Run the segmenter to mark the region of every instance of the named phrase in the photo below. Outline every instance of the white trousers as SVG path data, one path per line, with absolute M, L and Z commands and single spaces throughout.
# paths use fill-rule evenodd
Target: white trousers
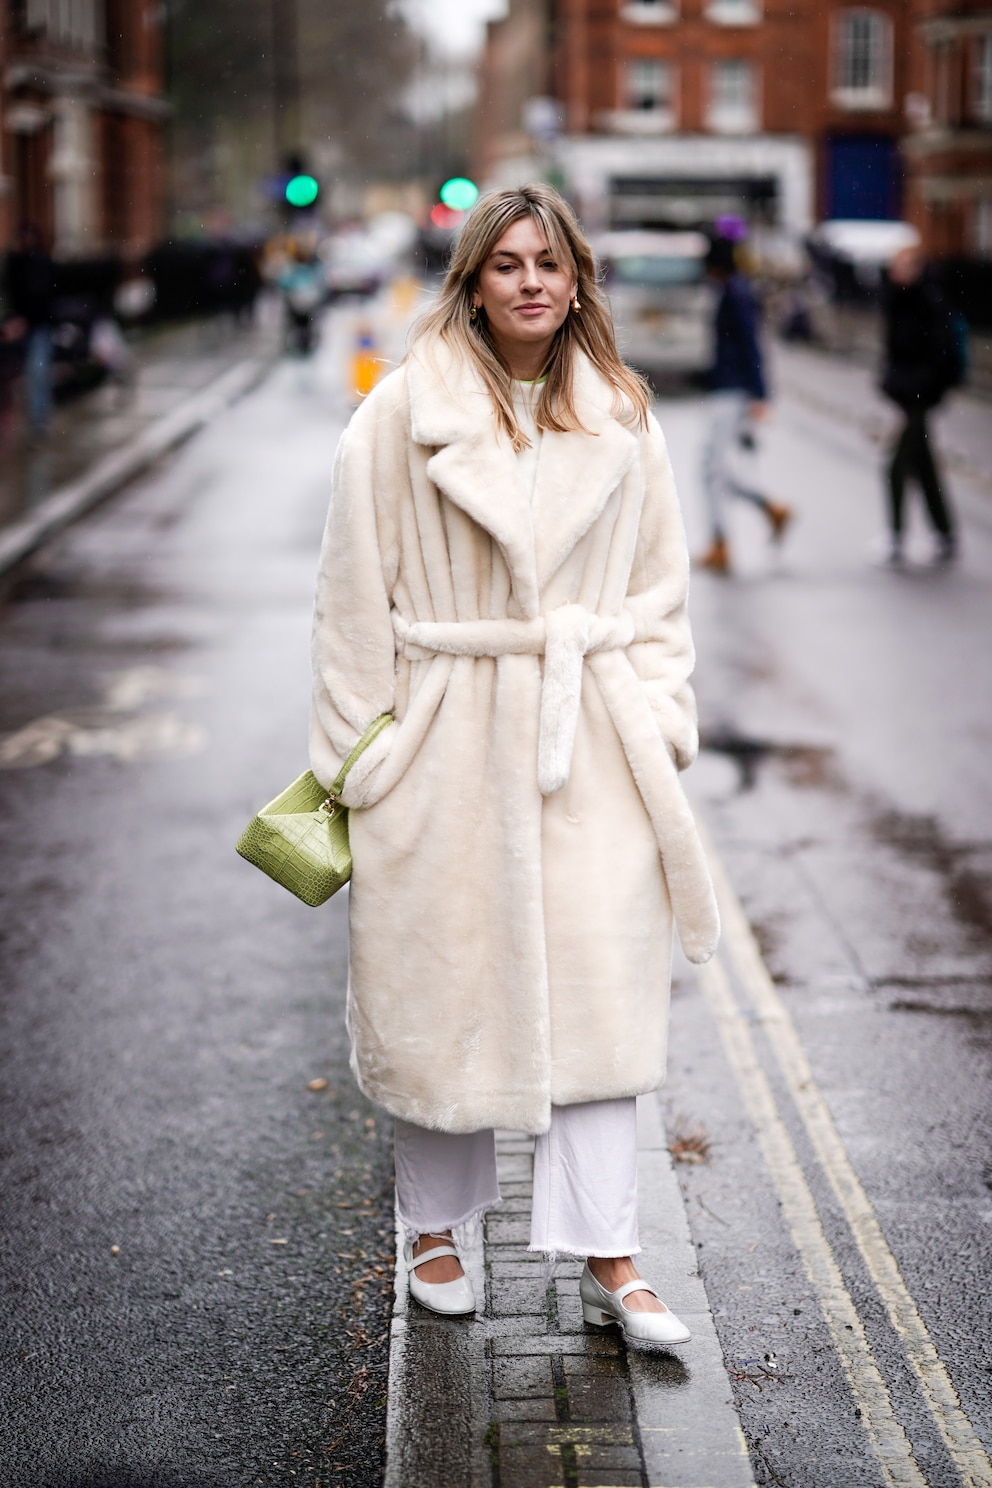
M 552 1108 L 550 1130 L 535 1140 L 533 1193 L 529 1250 L 610 1258 L 638 1253 L 637 1193 L 636 1101 L 633 1097 Z M 462 1135 L 430 1131 L 396 1118 L 393 1126 L 398 1213 L 409 1238 L 455 1228 L 500 1202 L 495 1135 L 490 1129 Z
M 765 498 L 743 475 L 739 441 L 740 433 L 747 427 L 749 406 L 753 399 L 745 391 L 723 390 L 709 393 L 707 400 L 707 425 L 702 460 L 703 483 L 713 537 L 718 538 L 726 535 L 725 509 L 728 499 L 734 497 L 746 500 L 763 508 L 766 504 Z

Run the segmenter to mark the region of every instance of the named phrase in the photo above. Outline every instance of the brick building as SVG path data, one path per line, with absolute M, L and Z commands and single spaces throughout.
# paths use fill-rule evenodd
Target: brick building
M 680 225 L 708 220 L 721 211 L 740 211 L 754 222 L 795 234 L 822 217 L 893 218 L 901 209 L 898 139 L 902 131 L 909 31 L 906 0 L 872 0 L 871 4 L 816 3 L 812 0 L 551 0 L 554 38 L 550 60 L 551 88 L 563 107 L 562 157 L 566 172 L 575 177 L 587 211 L 595 200 L 612 225 Z
M 934 256 L 968 255 L 992 259 L 992 6 L 963 0 L 911 0 L 914 47 L 907 107 L 909 131 L 902 146 L 906 165 L 906 215 L 921 231 L 926 249 Z
M 510 184 L 541 173 L 541 164 L 534 152 L 542 137 L 557 134 L 557 108 L 547 96 L 550 49 L 549 11 L 545 0 L 508 0 L 507 13 L 501 20 L 488 22 L 485 48 L 480 60 L 478 96 L 474 116 L 472 169 L 477 179 L 491 186 Z
M 0 250 L 9 246 L 18 222 L 27 217 L 39 223 L 58 255 L 74 258 L 109 251 L 139 254 L 161 235 L 163 215 L 163 125 L 170 111 L 162 96 L 161 6 L 154 0 L 43 0 L 0 0 Z
M 901 142 L 927 89 L 937 87 L 935 68 L 921 59 L 932 38 L 946 35 L 930 13 L 946 8 L 940 0 L 869 0 L 865 3 L 806 0 L 513 0 L 506 20 L 491 24 L 480 89 L 486 108 L 477 160 L 484 180 L 499 177 L 499 161 L 526 160 L 527 89 L 551 96 L 557 104 L 561 131 L 551 153 L 590 226 L 684 226 L 707 221 L 722 212 L 743 212 L 753 223 L 794 236 L 824 218 L 894 218 L 907 209 Z M 967 21 L 954 21 L 969 59 L 958 62 L 973 112 L 989 109 L 990 56 L 977 5 Z M 939 174 L 940 139 L 920 129 L 906 149 L 911 162 L 910 193 L 947 191 L 947 186 L 915 186 L 916 176 Z M 978 184 L 972 186 L 974 234 L 990 231 Z M 981 159 L 970 140 L 961 150 Z

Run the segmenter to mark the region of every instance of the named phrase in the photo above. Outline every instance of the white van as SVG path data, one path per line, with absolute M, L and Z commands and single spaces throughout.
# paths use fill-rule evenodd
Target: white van
M 601 234 L 592 241 L 617 328 L 619 350 L 624 359 L 649 378 L 698 375 L 710 366 L 711 356 L 713 298 L 706 284 L 705 263 L 709 242 L 702 232 L 615 231 Z

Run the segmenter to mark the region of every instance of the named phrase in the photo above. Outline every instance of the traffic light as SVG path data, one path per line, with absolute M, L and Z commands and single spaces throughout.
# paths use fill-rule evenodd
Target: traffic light
M 454 177 L 445 181 L 439 192 L 439 199 L 430 213 L 431 222 L 435 227 L 452 230 L 460 226 L 468 212 L 478 199 L 480 189 L 470 180 L 463 177 Z
M 465 177 L 454 177 L 446 181 L 440 189 L 439 195 L 442 203 L 451 210 L 465 213 L 473 207 L 479 196 L 479 190 L 475 183 Z
M 319 195 L 319 185 L 316 179 L 308 174 L 303 173 L 292 175 L 286 183 L 284 190 L 285 201 L 293 209 L 304 209 L 312 207 L 316 202 Z

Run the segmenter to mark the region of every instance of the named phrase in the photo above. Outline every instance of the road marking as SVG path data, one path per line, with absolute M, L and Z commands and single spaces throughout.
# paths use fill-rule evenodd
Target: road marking
M 99 706 L 72 710 L 34 720 L 12 734 L 0 735 L 0 770 L 30 768 L 50 762 L 65 752 L 78 757 L 106 755 L 128 762 L 182 758 L 204 750 L 208 739 L 203 729 L 170 712 L 147 713 L 126 718 L 150 700 L 169 696 L 197 697 L 206 689 L 202 679 L 176 675 L 162 668 L 144 666 L 106 674 L 103 678 L 104 702 Z
M 776 1107 L 774 1095 L 759 1060 L 746 1017 L 736 1001 L 723 966 L 717 957 L 696 971 L 716 1021 L 727 1056 L 735 1072 L 796 1248 L 819 1302 L 887 1486 L 891 1488 L 928 1488 L 913 1457 L 910 1443 L 894 1413 L 886 1387 L 873 1356 L 862 1323 L 824 1233 L 815 1204 L 789 1133 Z
M 992 1464 L 962 1407 L 950 1378 L 885 1239 L 871 1203 L 856 1174 L 811 1069 L 790 1016 L 769 975 L 747 918 L 711 842 L 703 835 L 723 923 L 724 940 L 738 974 L 750 998 L 813 1145 L 912 1368 L 952 1461 L 967 1488 L 992 1488 Z M 747 1097 L 749 1089 L 766 1117 L 781 1125 L 798 1177 L 812 1205 L 812 1197 L 760 1066 L 751 1036 L 722 966 L 700 968 L 704 989 L 718 1016 L 726 1045 Z M 826 1247 L 832 1266 L 837 1269 L 814 1207 L 815 1233 L 804 1230 L 804 1239 Z M 771 1167 L 778 1187 L 786 1205 L 776 1168 Z M 841 1352 L 855 1391 L 861 1393 Z M 776 1162 L 784 1159 L 784 1149 L 776 1149 Z M 878 1373 L 869 1349 L 870 1370 Z M 885 1405 L 891 1415 L 891 1405 L 885 1391 Z

